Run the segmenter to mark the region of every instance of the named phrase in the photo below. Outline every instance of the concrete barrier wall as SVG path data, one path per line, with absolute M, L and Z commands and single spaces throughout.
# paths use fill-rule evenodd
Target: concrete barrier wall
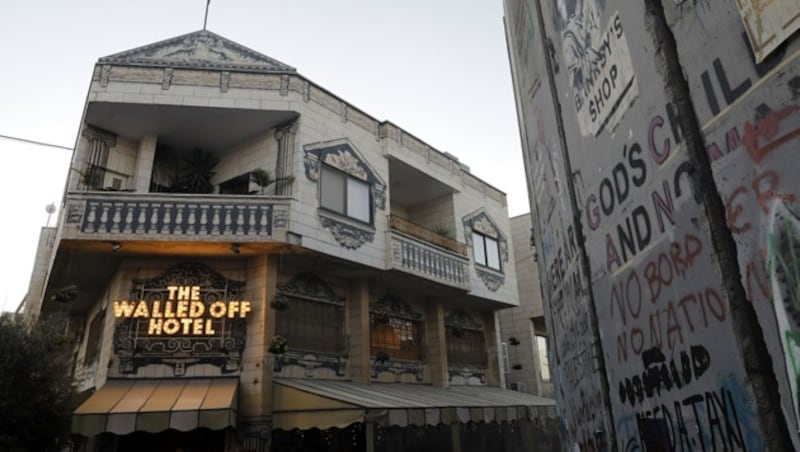
M 800 450 L 797 439 L 800 360 L 800 211 L 797 172 L 800 162 L 791 152 L 799 143 L 800 64 L 793 55 L 799 44 L 791 42 L 793 2 L 773 2 L 753 8 L 751 2 L 651 0 L 636 2 L 617 0 L 505 0 L 506 27 L 538 249 L 548 327 L 552 331 L 551 360 L 565 435 L 564 447 L 585 450 Z

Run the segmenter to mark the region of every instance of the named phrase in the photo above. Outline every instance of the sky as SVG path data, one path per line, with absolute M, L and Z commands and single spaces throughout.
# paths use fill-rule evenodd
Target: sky
M 529 211 L 517 119 L 503 25 L 502 0 L 296 0 L 292 1 L 248 0 L 211 0 L 206 29 L 296 68 L 300 74 L 379 120 L 389 120 L 438 150 L 456 155 L 477 176 L 506 193 L 510 217 Z M 98 58 L 202 29 L 207 0 L 92 0 L 64 1 L 25 0 L 0 5 L 0 86 L 0 134 L 74 148 L 94 64 Z M 48 222 L 47 204 L 55 203 L 59 210 L 72 151 L 0 138 L 0 150 L 6 163 L 0 183 L 5 221 L 0 222 L 0 239 L 5 258 L 0 260 L 0 309 L 15 310 L 27 291 L 40 231 Z M 54 226 L 58 211 L 49 220 Z

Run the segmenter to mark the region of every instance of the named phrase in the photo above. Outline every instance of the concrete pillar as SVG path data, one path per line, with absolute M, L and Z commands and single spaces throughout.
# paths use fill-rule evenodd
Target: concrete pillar
M 448 367 L 443 305 L 437 300 L 429 300 L 425 314 L 425 325 L 426 359 L 430 366 L 431 382 L 432 386 L 446 388 L 449 383 Z
M 136 192 L 143 193 L 149 192 L 156 147 L 157 141 L 157 136 L 152 134 L 142 136 L 140 140 L 134 172 L 133 179 L 133 188 Z
M 498 328 L 494 312 L 491 312 L 482 314 L 482 319 L 484 326 L 484 336 L 487 348 L 487 384 L 490 386 L 501 386 L 502 382 L 500 375 L 500 364 L 501 355 L 499 351 L 498 338 Z
M 273 367 L 274 357 L 267 351 L 275 333 L 275 320 L 274 311 L 270 307 L 270 301 L 274 298 L 277 287 L 277 258 L 273 256 L 256 256 L 248 260 L 245 298 L 250 300 L 253 306 L 247 325 L 247 339 L 240 377 L 239 418 L 239 429 L 243 435 L 245 441 L 252 444 L 256 450 L 269 450 L 268 439 L 271 433 Z
M 350 376 L 355 383 L 369 384 L 371 379 L 370 358 L 369 300 L 369 282 L 365 279 L 359 279 L 351 282 L 350 294 L 346 304 L 347 328 L 349 355 L 348 363 Z
M 278 142 L 278 154 L 275 175 L 276 173 L 275 194 L 280 195 L 288 196 L 292 195 L 292 178 L 294 171 L 295 138 L 298 127 L 298 120 L 293 120 L 292 122 L 277 129 L 275 135 Z

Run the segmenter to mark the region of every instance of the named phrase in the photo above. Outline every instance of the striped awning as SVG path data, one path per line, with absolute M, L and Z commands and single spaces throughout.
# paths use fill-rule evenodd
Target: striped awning
M 275 378 L 273 388 L 273 427 L 282 430 L 318 428 L 325 429 L 334 427 L 342 428 L 355 422 L 371 421 L 385 426 L 436 425 L 440 423 L 510 421 L 522 419 L 555 417 L 555 400 L 500 388 L 481 386 L 452 386 L 448 388 L 438 388 L 421 384 L 397 384 L 375 383 L 367 385 L 345 381 L 308 379 L 291 379 Z
M 236 425 L 238 379 L 126 379 L 108 381 L 75 410 L 72 420 L 72 432 L 89 437 L 105 432 L 122 435 L 138 431 L 155 433 L 169 429 L 188 431 L 200 427 L 217 430 Z

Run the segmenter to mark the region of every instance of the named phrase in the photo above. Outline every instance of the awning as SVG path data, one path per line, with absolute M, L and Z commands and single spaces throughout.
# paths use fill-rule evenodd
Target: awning
M 282 430 L 318 428 L 325 429 L 333 427 L 342 428 L 355 422 L 372 421 L 384 426 L 435 425 L 440 423 L 509 421 L 524 419 L 555 417 L 555 400 L 500 388 L 480 386 L 452 386 L 448 388 L 436 388 L 428 385 L 375 383 L 367 385 L 335 380 L 297 379 L 276 379 L 273 386 L 273 428 Z
M 72 432 L 89 437 L 105 432 L 122 435 L 138 431 L 154 433 L 169 429 L 188 431 L 200 427 L 216 430 L 235 425 L 236 421 L 238 379 L 126 379 L 122 380 L 110 380 L 75 410 L 72 420 Z

